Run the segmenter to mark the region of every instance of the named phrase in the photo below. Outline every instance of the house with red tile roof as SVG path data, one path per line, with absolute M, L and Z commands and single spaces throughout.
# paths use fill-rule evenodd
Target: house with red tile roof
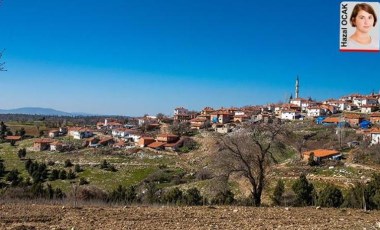
M 87 128 L 83 127 L 70 127 L 68 131 L 68 135 L 71 136 L 75 139 L 79 139 L 79 140 L 84 138 L 88 138 L 93 136 L 93 131 Z
M 191 129 L 199 129 L 197 130 L 205 128 L 206 122 L 210 121 L 209 120 L 206 116 L 208 115 L 199 115 L 199 116 L 195 118 L 190 120 L 190 125 Z
M 380 124 L 380 112 L 375 112 L 371 114 L 370 117 L 370 122 L 373 124 Z
M 138 146 L 141 147 L 145 147 L 150 144 L 156 141 L 155 140 L 153 137 L 141 137 L 138 142 Z
M 161 150 L 164 149 L 165 143 L 166 142 L 162 142 L 156 141 L 154 142 L 150 143 L 152 144 L 147 145 L 147 147 L 157 150 Z
M 350 124 L 352 126 L 358 126 L 364 119 L 364 118 L 361 114 L 353 113 L 345 113 L 343 116 L 344 120 Z
M 371 136 L 371 143 L 372 145 L 376 144 L 380 144 L 380 128 L 376 127 L 377 128 L 373 128 L 369 130 L 369 132 Z
M 302 152 L 304 161 L 305 160 L 308 160 L 312 152 L 314 155 L 314 160 L 318 162 L 319 161 L 325 159 L 335 159 L 341 157 L 341 153 L 340 152 L 336 150 L 326 149 L 316 149 L 314 150 Z
M 179 140 L 179 136 L 171 134 L 159 134 L 158 136 L 157 134 L 156 141 L 171 143 L 175 142 Z
M 19 141 L 23 138 L 20 136 L 7 136 L 6 135 L 5 140 L 10 142 L 13 141 Z
M 33 148 L 36 151 L 40 151 L 49 150 L 50 148 L 50 144 L 54 142 L 54 140 L 52 139 L 45 138 L 41 139 L 37 139 L 34 141 Z

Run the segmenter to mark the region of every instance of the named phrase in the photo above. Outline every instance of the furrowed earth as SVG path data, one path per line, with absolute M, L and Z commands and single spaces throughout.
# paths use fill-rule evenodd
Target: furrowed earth
M 325 208 L 317 209 L 312 207 L 304 208 L 265 207 L 259 208 L 235 206 L 213 206 L 191 207 L 156 206 L 131 206 L 119 207 L 86 205 L 82 207 L 73 207 L 62 205 L 46 205 L 27 203 L 7 203 L 3 202 L 0 206 L 0 229 L 107 229 L 380 229 L 380 211 L 373 211 L 365 212 L 361 210 L 345 209 L 333 209 Z

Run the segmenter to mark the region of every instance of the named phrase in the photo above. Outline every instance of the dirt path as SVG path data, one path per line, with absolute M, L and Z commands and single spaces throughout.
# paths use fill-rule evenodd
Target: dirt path
M 0 209 L 0 229 L 115 229 L 365 229 L 380 229 L 380 211 L 364 213 L 362 210 L 338 209 L 292 208 L 262 208 L 225 206 L 213 207 L 169 207 L 165 206 L 155 207 L 87 207 L 77 208 L 49 205 L 1 204 Z

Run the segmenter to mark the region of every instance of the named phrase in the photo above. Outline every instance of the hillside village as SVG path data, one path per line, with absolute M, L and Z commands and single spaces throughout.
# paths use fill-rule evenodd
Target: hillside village
M 320 102 L 310 99 L 299 98 L 289 99 L 289 103 L 271 104 L 260 106 L 248 106 L 240 108 L 235 107 L 214 109 L 209 106 L 200 111 L 190 111 L 183 107 L 174 108 L 174 117 L 167 117 L 162 114 L 158 117 L 147 115 L 143 117 L 133 119 L 126 123 L 109 118 L 86 127 L 61 127 L 48 131 L 45 138 L 34 140 L 34 151 L 48 150 L 53 151 L 64 151 L 68 144 L 63 141 L 57 140 L 58 137 L 67 136 L 77 140 L 83 140 L 82 147 L 97 148 L 104 146 L 110 146 L 117 148 L 147 147 L 157 151 L 161 150 L 178 151 L 187 137 L 172 133 L 169 128 L 172 124 L 184 124 L 185 129 L 196 131 L 206 131 L 224 134 L 230 132 L 247 122 L 272 122 L 278 120 L 284 122 L 302 120 L 309 120 L 323 126 L 348 127 L 355 130 L 359 134 L 363 135 L 363 139 L 370 140 L 371 144 L 380 144 L 380 114 L 379 110 L 380 102 L 380 94 L 373 94 L 368 95 L 352 94 L 336 99 L 330 99 Z M 10 135 L 4 138 L 9 141 L 19 141 L 23 137 Z
M 191 186 L 199 188 L 206 197 L 214 200 L 222 192 L 222 204 L 233 190 L 240 203 L 252 192 L 241 178 L 235 178 L 222 186 L 223 190 L 212 188 L 217 184 L 212 172 L 215 162 L 224 159 L 219 159 L 229 137 L 239 136 L 246 127 L 260 126 L 273 128 L 286 126 L 287 132 L 280 139 L 278 161 L 267 176 L 271 179 L 265 189 L 264 199 L 267 205 L 276 180 L 285 179 L 288 191 L 298 176 L 306 175 L 321 189 L 328 183 L 332 182 L 347 191 L 356 183 L 363 181 L 368 183 L 373 172 L 377 172 L 380 160 L 376 146 L 380 143 L 380 94 L 361 95 L 353 94 L 334 99 L 319 101 L 299 97 L 297 78 L 295 98 L 290 97 L 287 103 L 270 104 L 259 106 L 232 107 L 215 109 L 208 106 L 200 111 L 195 111 L 182 107 L 175 108 L 171 117 L 160 113 L 155 116 L 147 115 L 140 117 L 98 117 L 90 118 L 80 125 L 74 117 L 70 123 L 64 118 L 52 117 L 47 120 L 43 117 L 37 117 L 37 121 L 29 121 L 25 118 L 1 124 L 0 158 L 5 157 L 5 163 L 0 162 L 8 168 L 6 181 L 1 185 L 6 188 L 14 183 L 8 177 L 13 171 L 18 179 L 21 174 L 25 180 L 21 178 L 16 184 L 24 183 L 28 186 L 35 186 L 36 181 L 55 186 L 69 193 L 73 184 L 79 184 L 83 194 L 91 193 L 84 186 L 90 183 L 104 197 L 110 196 L 116 192 L 116 186 L 138 186 L 137 199 L 142 203 L 151 183 L 160 188 L 165 194 L 179 187 L 184 190 Z M 43 176 L 36 178 L 32 168 L 39 164 L 43 164 L 44 171 Z M 283 198 L 290 203 L 295 202 L 294 194 L 290 193 Z M 30 130 L 24 131 L 28 127 L 38 128 L 33 134 Z M 110 192 L 107 196 L 96 188 Z M 12 197 L 5 188 L 2 192 Z M 21 161 L 15 160 L 16 153 Z M 34 184 L 29 182 L 31 176 Z M 16 168 L 11 171 L 10 165 Z M 46 124 L 42 130 L 41 124 Z M 248 144 L 243 141 L 242 145 Z

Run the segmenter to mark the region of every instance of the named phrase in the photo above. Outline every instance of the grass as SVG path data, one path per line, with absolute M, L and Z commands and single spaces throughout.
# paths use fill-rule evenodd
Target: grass
M 164 165 L 170 168 L 175 168 L 176 161 L 174 156 L 167 156 L 148 153 L 132 155 L 121 154 L 109 155 L 101 154 L 99 150 L 86 148 L 72 153 L 64 153 L 47 151 L 39 152 L 35 152 L 30 150 L 33 144 L 33 139 L 28 139 L 17 142 L 16 146 L 12 146 L 8 143 L 4 143 L 0 144 L 0 156 L 7 170 L 18 169 L 24 179 L 30 176 L 25 168 L 25 161 L 29 158 L 38 162 L 48 163 L 50 160 L 56 163 L 52 166 L 48 166 L 48 170 L 56 169 L 69 171 L 69 169 L 74 171 L 74 167 L 67 168 L 63 168 L 65 160 L 70 159 L 72 163 L 81 165 L 83 171 L 78 173 L 76 178 L 72 180 L 63 180 L 47 181 L 44 183 L 50 183 L 54 188 L 58 187 L 67 192 L 71 190 L 72 183 L 79 184 L 80 177 L 86 179 L 92 185 L 104 190 L 111 191 L 119 185 L 128 186 L 138 184 L 151 174 L 159 170 L 159 165 Z M 103 160 L 107 160 L 110 164 L 114 165 L 117 171 L 113 172 L 100 169 L 99 165 Z M 26 148 L 27 152 L 26 159 L 21 161 L 17 155 L 17 151 L 21 148 Z M 176 168 L 173 172 L 177 173 Z

